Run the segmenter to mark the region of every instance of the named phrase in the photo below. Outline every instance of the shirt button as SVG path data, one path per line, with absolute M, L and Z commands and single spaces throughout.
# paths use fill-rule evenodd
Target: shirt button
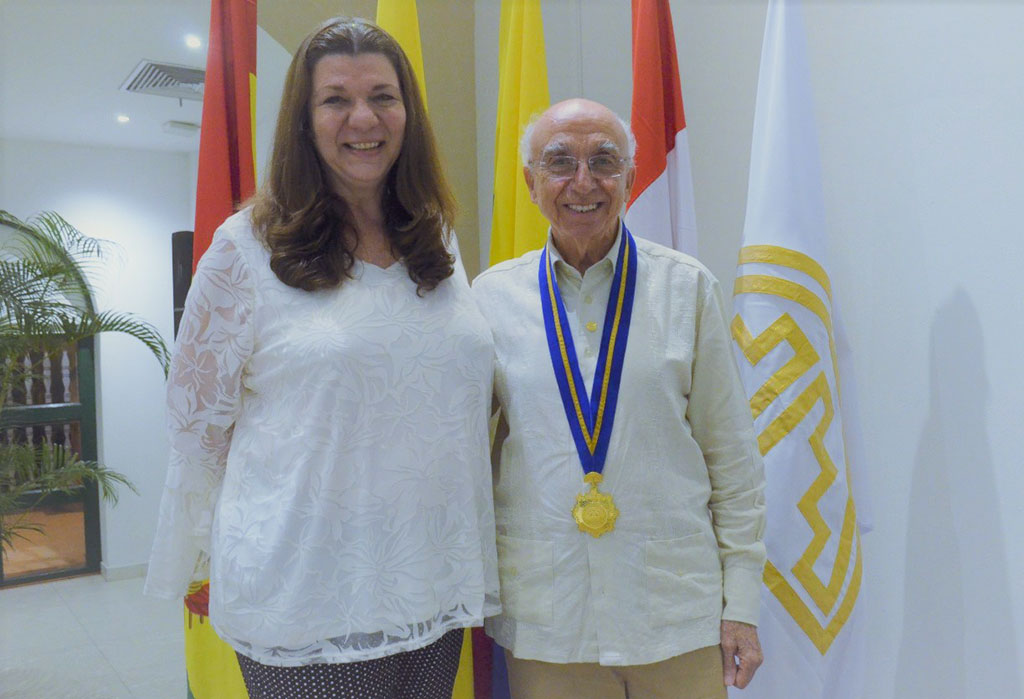
M 593 321 L 586 323 L 586 328 L 589 332 L 593 332 L 597 330 L 597 323 Z
M 584 356 L 589 358 L 593 356 L 593 352 L 589 347 L 587 348 L 586 348 L 584 352 Z
M 592 296 L 588 295 L 586 295 L 584 299 L 585 303 L 589 304 L 593 302 L 593 300 Z

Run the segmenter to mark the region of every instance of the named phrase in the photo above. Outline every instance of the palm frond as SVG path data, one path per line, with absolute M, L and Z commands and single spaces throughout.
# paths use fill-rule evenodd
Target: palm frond
M 170 353 L 160 334 L 152 324 L 129 313 L 110 311 L 104 311 L 96 314 L 62 315 L 58 317 L 61 324 L 61 334 L 80 338 L 89 337 L 97 334 L 113 332 L 127 334 L 143 343 L 157 359 L 160 363 L 166 376 L 170 363 Z
M 0 318 L 12 318 L 20 314 L 31 313 L 37 314 L 42 313 L 51 305 L 68 306 L 73 305 L 63 296 L 59 281 L 55 276 L 61 272 L 52 266 L 45 267 L 35 263 L 23 260 L 0 259 Z
M 44 529 L 40 524 L 25 520 L 25 512 L 17 513 L 17 502 L 0 492 L 0 516 L 0 548 L 5 556 L 10 548 L 14 546 L 16 539 L 28 540 L 25 532 L 42 533 Z
M 159 361 L 166 375 L 169 365 L 169 352 L 161 336 L 153 325 L 128 313 L 96 312 L 84 265 L 91 260 L 99 260 L 108 254 L 111 244 L 85 235 L 56 213 L 44 212 L 24 221 L 0 209 L 0 225 L 5 225 L 18 232 L 0 255 L 0 349 L 8 357 L 7 350 L 22 351 L 25 347 L 52 349 L 104 332 L 125 333 L 141 341 Z
M 118 488 L 125 487 L 138 495 L 138 490 L 128 478 L 94 461 L 82 461 L 75 453 L 61 445 L 45 443 L 39 446 L 20 444 L 0 444 L 0 548 L 7 549 L 14 545 L 14 539 L 25 539 L 25 532 L 43 533 L 43 526 L 24 519 L 25 515 L 41 504 L 49 496 L 56 494 L 71 495 L 86 482 L 96 483 L 102 500 L 115 505 L 118 500 Z
M 125 333 L 137 339 L 158 359 L 166 375 L 170 354 L 155 326 L 129 313 L 96 310 L 89 278 L 91 268 L 108 257 L 113 245 L 86 235 L 54 212 L 45 212 L 24 221 L 0 209 L 0 225 L 14 233 L 0 237 L 0 423 L 10 387 L 39 371 L 30 357 L 59 351 L 81 340 L 105 332 Z M 17 514 L 43 502 L 50 493 L 74 493 L 83 483 L 95 483 L 104 501 L 116 502 L 119 487 L 138 493 L 132 483 L 123 475 L 93 461 L 84 461 L 65 447 L 48 443 L 41 446 L 0 443 L 0 549 L 8 549 L 16 538 L 41 528 Z
M 138 494 L 134 484 L 125 476 L 94 461 L 83 461 L 73 452 L 62 445 L 49 443 L 37 446 L 18 444 L 0 444 L 0 494 L 22 500 L 27 496 L 38 493 L 40 498 L 52 493 L 70 494 L 73 490 L 86 482 L 97 483 L 102 500 L 114 504 L 118 501 L 117 488 L 122 486 Z
M 56 213 L 52 212 L 43 212 L 24 221 L 5 211 L 0 211 L 0 225 L 6 225 L 18 232 L 8 244 L 9 254 L 27 263 L 50 271 L 53 283 L 65 297 L 89 311 L 94 309 L 93 295 L 87 277 L 93 262 L 103 258 L 111 244 L 85 235 Z
M 44 211 L 28 219 L 28 225 L 41 232 L 61 249 L 80 261 L 84 258 L 102 258 L 108 253 L 111 242 L 87 236 L 73 226 L 57 213 L 50 211 Z

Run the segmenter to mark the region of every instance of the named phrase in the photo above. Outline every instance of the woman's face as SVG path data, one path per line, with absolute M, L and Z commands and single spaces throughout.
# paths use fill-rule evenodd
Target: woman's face
M 329 54 L 319 59 L 313 68 L 310 113 L 315 148 L 328 173 L 332 189 L 346 200 L 354 202 L 370 196 L 380 197 L 388 173 L 401 151 L 406 120 L 406 113 L 397 75 L 389 60 L 379 52 L 354 55 Z

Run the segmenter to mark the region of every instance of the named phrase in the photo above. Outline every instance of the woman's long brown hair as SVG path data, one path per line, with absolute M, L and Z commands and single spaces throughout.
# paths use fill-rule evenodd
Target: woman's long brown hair
M 334 18 L 324 23 L 304 40 L 292 60 L 285 82 L 270 164 L 264 183 L 252 200 L 254 226 L 271 252 L 270 267 L 284 284 L 309 291 L 338 287 L 352 270 L 356 238 L 350 211 L 344 200 L 332 191 L 314 145 L 310 116 L 313 68 L 322 57 L 333 54 L 352 55 L 376 53 L 386 56 L 397 74 L 406 113 L 402 150 L 387 176 L 383 198 L 385 225 L 393 252 L 403 260 L 420 293 L 432 289 L 452 274 L 454 258 L 446 251 L 445 237 L 453 229 L 455 202 L 441 168 L 437 146 L 410 62 L 394 38 L 372 23 L 358 18 Z

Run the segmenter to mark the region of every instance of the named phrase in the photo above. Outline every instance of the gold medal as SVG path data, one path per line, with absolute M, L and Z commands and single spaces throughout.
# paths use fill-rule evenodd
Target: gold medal
M 585 384 L 578 362 L 569 323 L 547 247 L 541 254 L 538 271 L 538 283 L 546 336 L 554 374 L 568 423 L 589 490 L 577 495 L 572 515 L 580 530 L 596 538 L 613 530 L 619 513 L 611 495 L 598 491 L 608 452 L 621 382 L 637 277 L 637 256 L 635 242 L 623 224 L 619 250 L 606 311 L 597 367 L 590 394 L 585 393 Z M 590 324 L 587 331 L 596 331 L 596 325 Z
M 581 531 L 596 537 L 613 530 L 619 512 L 614 503 L 612 496 L 601 492 L 597 489 L 597 485 L 602 481 L 602 474 L 592 471 L 585 476 L 585 482 L 590 484 L 591 488 L 588 492 L 577 495 L 576 503 L 572 511 L 573 517 Z

